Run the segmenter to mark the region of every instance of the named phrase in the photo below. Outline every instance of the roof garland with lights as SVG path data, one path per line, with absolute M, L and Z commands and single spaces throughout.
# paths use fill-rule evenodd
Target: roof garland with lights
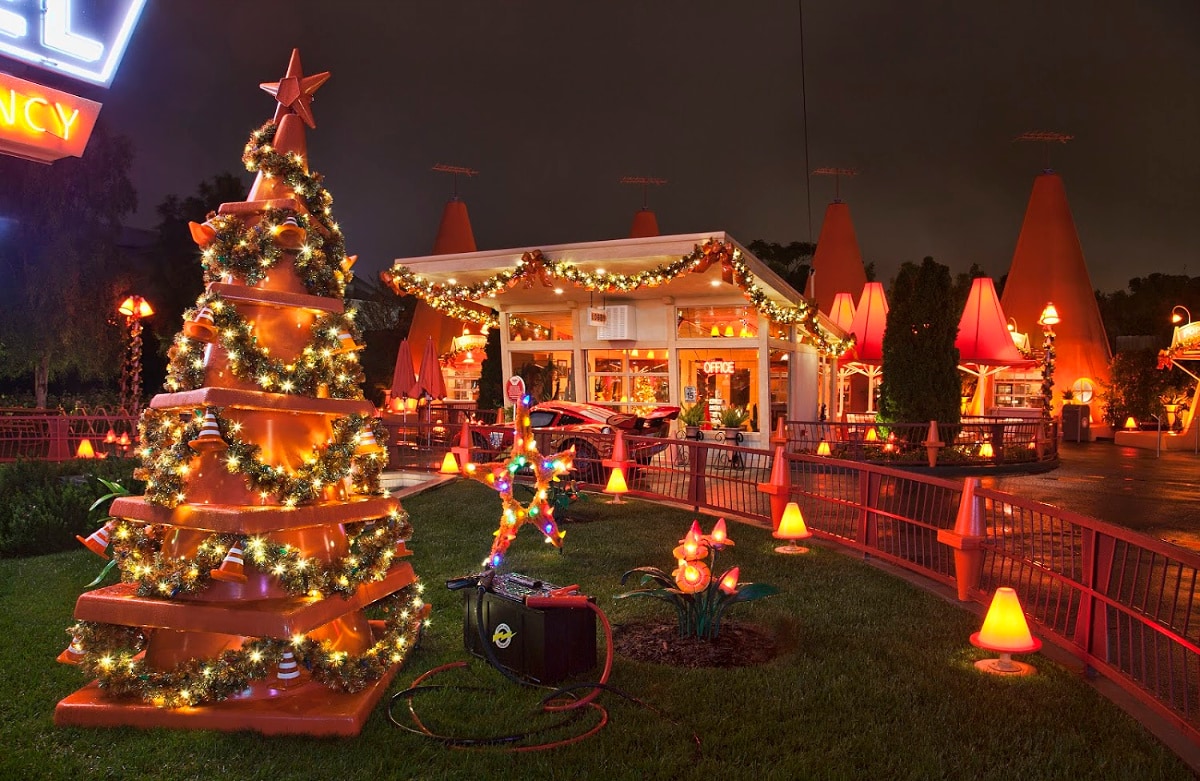
M 686 273 L 704 273 L 717 264 L 725 280 L 738 286 L 757 311 L 776 323 L 798 325 L 805 329 L 822 354 L 840 356 L 853 345 L 853 337 L 839 339 L 820 327 L 816 308 L 805 301 L 795 304 L 780 304 L 769 299 L 744 261 L 740 249 L 724 242 L 709 240 L 678 260 L 628 275 L 588 271 L 566 261 L 550 261 L 538 250 L 524 252 L 514 268 L 501 271 L 486 279 L 471 285 L 442 285 L 427 281 L 407 267 L 399 263 L 381 273 L 381 279 L 398 294 L 413 294 L 450 317 L 495 327 L 499 323 L 494 313 L 466 306 L 461 302 L 471 302 L 497 295 L 521 283 L 530 288 L 536 281 L 549 288 L 555 287 L 555 280 L 564 280 L 589 292 L 606 293 L 626 293 L 642 288 L 652 288 L 668 283 Z

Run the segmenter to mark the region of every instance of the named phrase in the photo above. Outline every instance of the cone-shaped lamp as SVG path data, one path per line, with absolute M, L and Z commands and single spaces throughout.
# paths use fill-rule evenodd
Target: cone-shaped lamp
M 809 549 L 795 544 L 796 540 L 809 538 L 813 534 L 808 530 L 799 507 L 796 502 L 788 502 L 778 528 L 772 533 L 775 538 L 789 540 L 788 545 L 775 547 L 776 552 L 787 554 L 796 554 L 807 553 Z
M 453 453 L 447 452 L 444 457 L 443 461 L 439 470 L 439 473 L 444 474 L 459 474 L 460 470 L 456 459 Z
M 1001 653 L 1000 659 L 987 659 L 976 662 L 976 667 L 985 672 L 1008 675 L 1027 675 L 1036 672 L 1036 668 L 1026 663 L 1014 662 L 1011 658 L 1011 653 L 1030 653 L 1041 649 L 1041 641 L 1032 636 L 1016 592 L 1010 587 L 1000 587 L 996 591 L 980 631 L 971 635 L 970 640 L 974 646 Z
M 621 495 L 629 491 L 628 489 L 623 470 L 620 466 L 613 469 L 608 482 L 604 490 L 605 493 L 613 494 L 614 498 L 611 503 L 615 504 L 622 503 Z

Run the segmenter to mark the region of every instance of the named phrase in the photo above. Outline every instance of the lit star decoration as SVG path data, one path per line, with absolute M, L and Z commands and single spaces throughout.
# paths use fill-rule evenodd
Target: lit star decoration
M 315 128 L 315 121 L 311 108 L 313 93 L 331 77 L 329 71 L 309 76 L 304 76 L 298 50 L 293 50 L 285 76 L 280 81 L 272 83 L 261 83 L 260 88 L 275 97 L 279 104 L 273 121 L 278 122 L 288 113 L 296 113 L 311 128 Z
M 244 474 L 250 488 L 286 506 L 296 506 L 319 498 L 321 487 L 351 477 L 355 492 L 365 495 L 381 495 L 380 475 L 387 461 L 377 453 L 357 453 L 360 436 L 369 427 L 377 442 L 387 441 L 387 430 L 380 419 L 361 415 L 353 415 L 333 419 L 331 436 L 323 447 L 314 447 L 302 466 L 294 470 L 264 463 L 259 456 L 260 446 L 246 442 L 238 436 L 239 423 L 226 419 L 219 408 L 215 412 L 222 437 L 229 446 L 222 456 L 228 472 Z M 178 412 L 147 408 L 139 421 L 141 467 L 135 474 L 147 483 L 145 497 L 152 503 L 172 508 L 186 500 L 186 485 L 192 459 L 198 457 L 188 443 L 198 435 L 204 419 L 203 410 L 182 417 Z
M 80 621 L 68 630 L 84 653 L 80 663 L 87 676 L 96 678 L 106 693 L 114 697 L 131 696 L 158 707 L 177 708 L 218 701 L 240 694 L 253 682 L 273 675 L 284 652 L 289 651 L 310 673 L 313 680 L 329 688 L 346 692 L 358 692 L 406 657 L 416 645 L 422 628 L 428 625 L 428 607 L 420 595 L 424 585 L 416 583 L 377 603 L 386 616 L 383 631 L 373 645 L 358 655 L 336 650 L 332 643 L 300 635 L 289 639 L 247 638 L 239 649 L 227 651 L 215 659 L 192 659 L 169 670 L 158 670 L 146 665 L 142 654 L 147 638 L 140 628 Z
M 288 360 L 272 357 L 266 348 L 260 345 L 250 323 L 216 293 L 206 292 L 200 296 L 194 309 L 185 312 L 185 320 L 193 319 L 201 308 L 208 307 L 211 311 L 218 344 L 224 351 L 229 369 L 240 380 L 257 383 L 261 390 L 313 397 L 323 388 L 332 399 L 361 399 L 362 370 L 356 351 L 342 351 L 338 336 L 343 330 L 359 343 L 363 337 L 355 322 L 356 310 L 350 309 L 341 314 L 325 312 L 316 317 L 310 329 L 312 337 L 296 358 Z M 172 392 L 198 389 L 206 383 L 205 344 L 180 332 L 168 352 L 169 360 L 165 387 Z
M 170 599 L 205 590 L 211 583 L 210 571 L 220 565 L 230 546 L 240 542 L 247 563 L 268 574 L 291 595 L 324 598 L 330 595 L 352 596 L 361 584 L 384 579 L 397 557 L 400 544 L 411 537 L 412 529 L 407 512 L 397 509 L 387 516 L 347 525 L 348 555 L 330 562 L 302 556 L 295 547 L 274 541 L 269 534 L 246 537 L 233 534 L 213 534 L 201 541 L 192 557 L 164 556 L 161 552 L 163 539 L 173 527 L 113 519 L 113 557 L 123 582 L 136 584 L 138 596 Z
M 524 253 L 513 269 L 506 269 L 473 285 L 442 285 L 429 282 L 405 266 L 397 264 L 381 273 L 381 279 L 397 293 L 415 295 L 452 318 L 472 321 L 482 325 L 497 326 L 498 322 L 494 314 L 466 306 L 462 302 L 475 301 L 498 295 L 520 283 L 530 288 L 536 280 L 549 289 L 562 280 L 590 292 L 611 293 L 627 293 L 637 289 L 658 287 L 688 273 L 703 274 L 714 265 L 719 266 L 726 281 L 736 285 L 757 311 L 773 322 L 798 325 L 823 355 L 841 356 L 854 344 L 853 337 L 838 339 L 819 325 L 816 307 L 805 301 L 793 305 L 773 302 L 756 282 L 739 249 L 727 243 L 709 240 L 678 260 L 630 275 L 587 271 L 565 261 L 549 261 L 538 249 Z
M 530 423 L 528 397 L 524 397 L 516 404 L 514 418 L 514 438 L 507 460 L 480 464 L 467 463 L 464 467 L 464 474 L 497 490 L 502 500 L 502 514 L 489 555 L 482 564 L 488 567 L 497 567 L 522 524 L 528 523 L 536 527 L 543 535 L 546 542 L 561 549 L 565 531 L 559 531 L 548 500 L 550 484 L 573 467 L 574 447 L 553 456 L 544 456 L 539 453 Z M 526 507 L 513 497 L 513 484 L 516 473 L 525 467 L 530 467 L 534 477 L 534 494 Z

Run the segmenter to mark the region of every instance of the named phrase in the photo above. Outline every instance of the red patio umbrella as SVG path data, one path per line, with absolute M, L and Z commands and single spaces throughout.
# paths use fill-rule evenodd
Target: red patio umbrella
M 432 337 L 427 340 L 421 362 L 418 377 L 409 393 L 410 397 L 417 398 L 426 393 L 434 399 L 444 399 L 447 394 L 446 387 Z
M 391 387 L 391 399 L 400 399 L 408 396 L 416 382 L 410 346 L 407 339 L 403 339 L 399 346 Z

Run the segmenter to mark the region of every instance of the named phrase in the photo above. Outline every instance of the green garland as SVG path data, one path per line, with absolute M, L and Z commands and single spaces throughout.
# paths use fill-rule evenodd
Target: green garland
M 397 510 L 387 516 L 347 525 L 346 534 L 349 550 L 348 555 L 327 563 L 303 555 L 293 546 L 273 542 L 270 537 L 215 533 L 201 541 L 193 557 L 164 556 L 161 551 L 163 537 L 174 527 L 136 523 L 117 518 L 112 534 L 114 559 L 124 582 L 136 584 L 138 596 L 168 598 L 204 590 L 211 582 L 211 570 L 220 566 L 229 548 L 240 541 L 245 561 L 272 575 L 284 590 L 293 595 L 326 596 L 332 594 L 352 595 L 361 583 L 383 580 L 392 565 L 398 543 L 411 537 L 412 529 L 407 512 Z
M 332 216 L 332 196 L 324 186 L 321 175 L 307 172 L 299 154 L 282 154 L 272 147 L 277 128 L 274 122 L 268 122 L 252 133 L 244 148 L 243 161 L 248 171 L 257 172 L 280 180 L 293 190 L 307 211 L 307 215 L 286 210 L 268 210 L 259 224 L 247 229 L 235 215 L 219 215 L 209 221 L 218 234 L 203 254 L 206 282 L 216 281 L 226 272 L 243 276 L 248 285 L 254 285 L 283 255 L 274 241 L 273 228 L 291 215 L 308 231 L 305 247 L 297 252 L 295 263 L 300 279 L 311 294 L 339 298 L 344 297 L 346 285 L 353 276 L 349 270 L 343 234 Z
M 473 301 L 497 295 L 523 281 L 530 286 L 536 279 L 549 288 L 555 279 L 562 279 L 591 292 L 612 293 L 627 293 L 643 287 L 655 287 L 669 282 L 685 273 L 706 271 L 712 264 L 721 264 L 732 273 L 733 279 L 756 310 L 774 322 L 801 325 L 822 353 L 837 356 L 844 354 L 853 344 L 853 338 L 833 339 L 819 326 L 816 308 L 804 301 L 795 305 L 780 305 L 770 300 L 744 261 L 740 250 L 728 244 L 710 240 L 677 260 L 629 275 L 590 272 L 564 261 L 548 262 L 539 250 L 524 253 L 513 269 L 506 269 L 473 285 L 440 285 L 425 280 L 406 266 L 398 264 L 381 273 L 381 279 L 396 292 L 415 295 L 449 316 L 495 327 L 499 323 L 494 315 L 464 306 L 461 301 Z
M 258 384 L 263 390 L 287 393 L 313 398 L 318 397 L 322 385 L 332 399 L 363 399 L 360 385 L 365 376 L 354 352 L 340 353 L 339 333 L 345 331 L 359 344 L 363 337 L 355 322 L 356 311 L 351 309 L 342 314 L 325 312 L 316 317 L 311 327 L 312 339 L 296 360 L 288 361 L 271 357 L 267 349 L 260 345 L 251 325 L 236 309 L 216 293 L 206 292 L 199 297 L 195 308 L 184 313 L 185 321 L 193 320 L 202 307 L 209 306 L 218 336 L 218 345 L 225 351 L 229 368 L 237 379 Z M 178 333 L 168 353 L 169 362 L 165 386 L 171 392 L 201 388 L 205 381 L 205 344 Z
M 312 679 L 334 690 L 352 693 L 363 689 L 393 666 L 403 661 L 418 641 L 421 628 L 427 624 L 425 604 L 419 595 L 423 588 L 418 582 L 376 603 L 386 613 L 385 629 L 379 640 L 361 654 L 348 654 L 303 635 L 287 640 L 264 638 L 248 638 L 239 650 L 227 651 L 213 659 L 191 659 L 170 670 L 149 669 L 139 655 L 146 647 L 146 634 L 138 628 L 79 621 L 67 631 L 84 654 L 80 664 L 87 676 L 96 678 L 108 696 L 138 697 L 145 703 L 167 708 L 188 707 L 222 700 L 244 691 L 252 682 L 266 678 L 275 671 L 285 651 L 291 651 L 298 663 L 310 671 Z
M 387 429 L 380 419 L 357 414 L 333 419 L 331 440 L 323 447 L 313 447 L 312 458 L 290 475 L 282 467 L 265 464 L 258 455 L 262 448 L 239 438 L 240 424 L 225 420 L 217 409 L 218 425 L 228 448 L 223 457 L 229 472 L 244 474 L 250 488 L 266 496 L 273 495 L 286 507 L 317 500 L 323 487 L 351 476 L 356 493 L 367 495 L 382 495 L 379 477 L 387 460 L 374 454 L 355 454 L 360 434 L 369 427 L 377 443 L 387 442 Z M 204 419 L 201 410 L 183 414 L 175 411 L 146 408 L 139 421 L 141 467 L 136 476 L 147 483 L 145 496 L 150 502 L 171 508 L 186 500 L 186 478 L 191 460 L 197 456 L 188 443 L 199 434 Z

